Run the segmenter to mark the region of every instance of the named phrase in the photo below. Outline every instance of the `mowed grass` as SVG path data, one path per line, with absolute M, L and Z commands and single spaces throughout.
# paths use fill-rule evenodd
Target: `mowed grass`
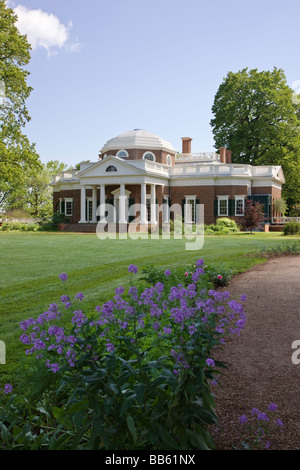
M 26 232 L 16 232 L 12 233 L 0 233 L 0 339 L 6 343 L 6 365 L 0 365 L 0 374 L 16 371 L 24 349 L 18 340 L 21 332 L 19 325 L 21 321 L 31 317 L 36 317 L 48 309 L 50 303 L 60 303 L 59 299 L 64 293 L 73 296 L 80 291 L 85 295 L 83 309 L 88 308 L 92 310 L 98 305 L 113 297 L 116 286 L 129 287 L 128 265 L 136 264 L 140 271 L 148 265 L 169 268 L 175 266 L 183 268 L 201 258 L 208 264 L 222 263 L 236 274 L 244 271 L 265 260 L 258 256 L 247 256 L 262 244 L 269 246 L 282 243 L 283 237 L 277 233 L 267 234 L 261 233 L 224 236 L 205 236 L 203 249 L 186 251 L 186 241 L 182 239 L 164 239 L 154 240 L 147 237 L 134 240 L 130 238 L 125 240 L 100 239 L 94 234 Z M 63 272 L 68 274 L 68 281 L 63 283 L 58 277 Z M 63 312 L 65 307 L 61 306 Z

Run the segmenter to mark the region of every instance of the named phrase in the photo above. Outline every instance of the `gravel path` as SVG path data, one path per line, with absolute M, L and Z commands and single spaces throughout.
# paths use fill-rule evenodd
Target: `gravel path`
M 292 255 L 272 259 L 234 278 L 227 289 L 237 299 L 243 294 L 248 294 L 244 307 L 247 318 L 246 325 L 240 336 L 230 338 L 223 351 L 218 351 L 218 357 L 228 368 L 225 377 L 220 377 L 221 387 L 215 388 L 218 415 L 220 420 L 219 427 L 214 433 L 214 438 L 218 450 L 228 450 L 234 447 L 241 448 L 241 439 L 246 426 L 240 424 L 239 417 L 244 414 L 250 416 L 252 409 L 256 408 L 280 419 L 285 426 L 278 426 L 270 438 L 270 449 L 283 450 L 300 450 L 300 365 L 293 364 L 292 355 L 296 350 L 291 347 L 295 340 L 300 340 L 300 256 Z M 270 413 L 267 408 L 271 402 L 278 406 L 275 412 Z

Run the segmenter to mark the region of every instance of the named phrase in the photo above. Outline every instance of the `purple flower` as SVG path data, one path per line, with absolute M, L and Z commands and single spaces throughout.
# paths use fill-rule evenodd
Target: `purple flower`
M 124 294 L 124 288 L 121 286 L 117 288 L 116 289 L 115 291 L 116 295 L 120 295 Z
M 112 343 L 108 343 L 106 346 L 106 348 L 108 352 L 112 352 L 114 349 L 114 345 Z
M 166 270 L 164 274 L 167 278 L 168 277 L 172 274 L 170 270 Z
M 60 364 L 54 363 L 50 365 L 50 369 L 51 368 L 53 373 L 54 373 L 58 372 L 60 368 L 59 365 Z
M 277 419 L 276 424 L 279 426 L 283 426 L 283 422 L 279 419 Z
M 12 387 L 8 382 L 7 385 L 6 383 L 3 391 L 5 394 L 8 394 L 12 392 Z
M 132 264 L 128 267 L 128 272 L 137 273 L 138 271 L 138 270 L 137 266 L 136 266 Z
M 206 360 L 206 364 L 211 367 L 214 367 L 215 365 L 215 361 L 213 359 L 209 358 L 207 359 Z
M 196 261 L 196 266 L 201 267 L 199 266 L 204 266 L 204 261 L 201 259 L 200 259 Z
M 67 280 L 68 279 L 68 275 L 65 273 L 61 273 L 59 276 L 59 277 L 63 282 Z
M 80 292 L 76 294 L 75 297 L 76 298 L 80 300 L 81 302 L 84 298 L 84 296 L 82 292 Z
M 239 417 L 239 420 L 241 424 L 246 423 L 248 422 L 247 417 L 246 415 L 243 415 Z
M 263 412 L 259 412 L 257 415 L 257 419 L 260 420 L 265 421 L 269 421 L 269 419 L 265 413 Z
M 74 315 L 72 319 L 72 323 L 77 325 L 77 327 L 81 327 L 87 320 L 87 318 L 83 313 L 81 310 L 77 310 L 79 311 L 74 311 Z
M 244 294 L 242 295 L 241 296 L 241 301 L 246 301 L 247 297 L 247 296 L 248 295 Z
M 275 403 L 271 403 L 268 408 L 270 411 L 275 411 L 277 409 L 277 405 Z
M 165 334 L 171 334 L 172 332 L 172 328 L 168 327 L 164 327 L 163 330 Z

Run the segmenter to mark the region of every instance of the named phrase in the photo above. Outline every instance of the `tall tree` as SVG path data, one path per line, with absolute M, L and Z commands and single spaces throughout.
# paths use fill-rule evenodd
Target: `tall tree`
M 258 165 L 281 165 L 286 178 L 286 183 L 283 188 L 283 195 L 290 206 L 300 201 L 300 111 L 299 100 L 294 100 L 294 92 L 288 85 L 283 70 L 275 68 L 271 71 L 265 71 L 259 72 L 256 68 L 250 71 L 246 68 L 236 73 L 229 72 L 220 85 L 215 96 L 212 110 L 214 117 L 211 122 L 216 148 L 225 146 L 232 151 L 232 161 L 238 163 L 248 163 Z
M 56 160 L 52 161 L 42 164 L 42 168 L 38 173 L 26 175 L 21 183 L 17 184 L 6 199 L 4 206 L 6 212 L 17 210 L 35 217 L 48 217 L 53 215 L 53 191 L 50 185 L 54 175 L 67 170 L 67 165 Z
M 1 90 L 0 97 L 0 208 L 7 195 L 13 191 L 15 185 L 22 181 L 24 174 L 33 173 L 40 168 L 40 162 L 34 145 L 30 143 L 27 137 L 22 131 L 26 124 L 30 119 L 26 105 L 26 100 L 29 96 L 32 90 L 27 84 L 27 78 L 29 73 L 24 67 L 30 62 L 30 46 L 25 36 L 21 35 L 16 26 L 17 18 L 13 10 L 7 7 L 4 0 L 0 0 L 0 86 Z

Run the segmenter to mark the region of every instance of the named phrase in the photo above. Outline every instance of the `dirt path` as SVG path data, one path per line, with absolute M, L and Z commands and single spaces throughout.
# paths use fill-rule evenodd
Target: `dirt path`
M 219 357 L 228 367 L 225 377 L 221 378 L 222 387 L 216 387 L 217 413 L 220 420 L 220 426 L 214 437 L 218 449 L 229 449 L 240 444 L 243 426 L 239 423 L 239 417 L 244 414 L 250 416 L 254 407 L 267 413 L 269 403 L 275 403 L 278 408 L 274 414 L 283 421 L 284 427 L 276 426 L 276 432 L 270 437 L 271 449 L 281 450 L 300 449 L 300 365 L 294 365 L 292 361 L 292 343 L 296 340 L 300 340 L 300 256 L 286 256 L 273 259 L 234 278 L 227 290 L 238 299 L 241 294 L 247 294 L 247 299 L 244 304 L 247 317 L 246 325 L 240 336 L 232 337 L 223 351 L 219 353 Z

